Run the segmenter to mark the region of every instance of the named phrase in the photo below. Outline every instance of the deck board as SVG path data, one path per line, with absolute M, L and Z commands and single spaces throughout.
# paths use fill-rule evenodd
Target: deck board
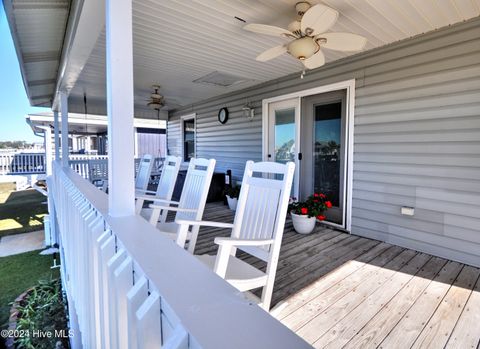
M 291 222 L 287 218 L 273 295 L 271 314 L 317 348 L 443 348 L 478 348 L 480 341 L 480 269 L 374 240 L 347 234 L 319 225 L 311 235 L 302 235 L 294 232 Z M 229 236 L 230 230 L 209 227 L 201 227 L 194 254 L 215 254 L 217 249 L 213 239 L 218 236 Z M 233 222 L 233 213 L 221 203 L 211 203 L 206 206 L 204 220 Z M 239 253 L 239 257 L 263 269 L 266 263 L 244 253 Z

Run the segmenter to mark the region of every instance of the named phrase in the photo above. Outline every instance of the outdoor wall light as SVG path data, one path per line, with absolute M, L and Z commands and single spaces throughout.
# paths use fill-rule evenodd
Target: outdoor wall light
M 243 115 L 245 117 L 251 120 L 253 119 L 255 115 L 255 111 L 253 107 L 249 104 L 247 104 L 242 107 Z

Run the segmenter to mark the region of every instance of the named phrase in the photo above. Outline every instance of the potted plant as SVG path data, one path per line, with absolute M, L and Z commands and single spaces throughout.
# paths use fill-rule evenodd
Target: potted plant
M 225 188 L 225 194 L 227 199 L 228 205 L 231 210 L 236 210 L 239 194 L 240 194 L 241 186 L 232 186 L 234 187 L 229 187 Z
M 325 213 L 327 209 L 332 207 L 331 202 L 327 200 L 326 195 L 321 193 L 315 193 L 310 196 L 304 201 L 297 201 L 296 198 L 292 198 L 289 205 L 289 209 L 292 219 L 292 221 L 295 231 L 302 234 L 308 234 L 313 231 L 317 220 L 321 221 L 325 220 Z

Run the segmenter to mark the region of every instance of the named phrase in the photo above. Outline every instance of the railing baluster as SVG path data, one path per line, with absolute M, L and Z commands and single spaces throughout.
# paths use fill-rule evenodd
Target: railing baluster
M 127 294 L 133 285 L 133 261 L 131 257 L 127 256 L 125 259 L 114 272 L 114 280 L 113 278 L 114 290 L 113 295 L 115 299 L 117 315 L 117 336 L 118 340 L 117 344 L 117 348 L 122 349 L 128 349 L 128 330 L 127 307 Z
M 138 349 L 160 349 L 162 341 L 160 317 L 160 298 L 157 292 L 153 291 L 142 304 L 136 314 L 137 337 Z
M 109 298 L 108 275 L 107 264 L 110 259 L 115 253 L 115 239 L 113 235 L 111 235 L 100 248 L 102 265 L 101 266 L 100 286 L 101 292 L 101 309 L 102 331 L 104 338 L 105 348 L 113 348 L 111 345 L 110 330 L 110 326 L 109 319 L 110 321 L 109 310 Z
M 127 311 L 128 333 L 128 339 L 129 349 L 138 349 L 138 337 L 136 323 L 136 313 L 148 296 L 148 284 L 147 279 L 143 276 L 141 276 L 132 288 L 128 291 L 127 296 Z
M 118 348 L 118 322 L 117 303 L 115 295 L 115 278 L 114 273 L 116 269 L 120 266 L 127 256 L 126 251 L 122 248 L 116 252 L 108 262 L 107 265 L 108 292 L 109 296 L 108 300 L 109 332 L 105 334 L 110 336 L 110 348 Z

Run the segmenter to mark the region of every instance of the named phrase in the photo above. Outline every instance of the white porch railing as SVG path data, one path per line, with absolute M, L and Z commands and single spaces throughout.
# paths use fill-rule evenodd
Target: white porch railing
M 0 153 L 0 175 L 13 174 L 34 174 L 45 173 L 45 153 L 26 153 L 19 152 L 15 153 Z
M 116 218 L 107 215 L 108 197 L 70 169 L 64 169 L 59 162 L 54 165 L 53 185 L 48 192 L 53 193 L 56 216 L 59 222 L 62 263 L 62 276 L 66 286 L 70 309 L 76 315 L 70 317 L 71 321 L 78 319 L 77 341 L 80 335 L 83 348 L 306 348 L 310 346 L 288 329 L 256 305 L 241 297 L 240 293 L 202 264 L 194 257 L 161 234 L 140 216 Z M 76 324 L 71 324 L 71 328 L 77 328 Z
M 69 164 L 72 169 L 84 178 L 93 181 L 97 179 L 108 179 L 108 155 L 69 155 Z
M 108 155 L 70 155 L 69 160 L 70 167 L 84 178 L 91 181 L 108 179 Z M 163 162 L 164 158 L 154 158 L 154 164 L 152 174 L 157 174 L 158 170 L 161 166 Z M 140 158 L 135 158 L 135 171 L 138 171 L 138 167 L 140 162 Z

